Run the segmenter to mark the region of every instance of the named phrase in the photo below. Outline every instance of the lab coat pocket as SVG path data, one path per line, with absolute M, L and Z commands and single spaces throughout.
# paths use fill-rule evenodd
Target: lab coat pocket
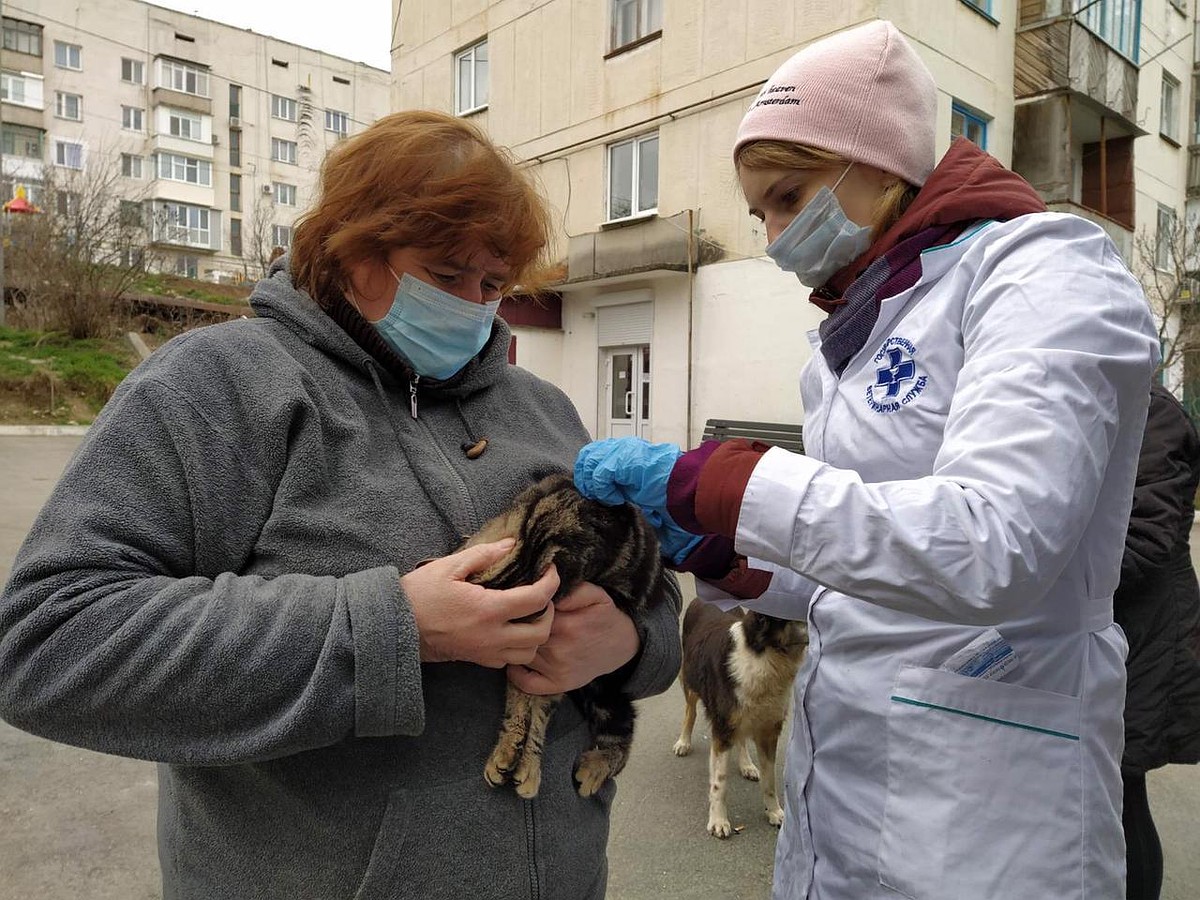
M 888 712 L 887 793 L 878 858 L 880 884 L 906 897 L 923 900 L 1077 896 L 1081 885 L 1082 801 L 1079 726 L 1081 712 L 1079 698 L 935 669 L 904 666 L 897 675 Z

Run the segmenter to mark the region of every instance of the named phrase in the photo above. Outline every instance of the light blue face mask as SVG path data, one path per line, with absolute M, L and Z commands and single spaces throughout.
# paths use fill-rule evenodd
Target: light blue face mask
M 389 346 L 409 362 L 419 376 L 443 380 L 455 374 L 477 355 L 487 342 L 500 300 L 480 304 L 465 300 L 407 274 L 400 278 L 388 266 L 398 283 L 393 304 L 382 318 L 372 323 Z
M 810 288 L 820 288 L 837 272 L 866 252 L 871 243 L 871 227 L 855 224 L 847 218 L 834 193 L 850 169 L 849 165 L 831 189 L 823 186 L 765 250 L 782 270 L 795 273 L 801 283 Z

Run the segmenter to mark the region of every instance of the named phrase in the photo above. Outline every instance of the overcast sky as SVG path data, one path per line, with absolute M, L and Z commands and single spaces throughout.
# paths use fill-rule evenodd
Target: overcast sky
M 293 0 L 151 0 L 154 4 L 215 20 L 321 50 L 390 71 L 391 0 L 336 0 L 324 3 L 298 3 Z

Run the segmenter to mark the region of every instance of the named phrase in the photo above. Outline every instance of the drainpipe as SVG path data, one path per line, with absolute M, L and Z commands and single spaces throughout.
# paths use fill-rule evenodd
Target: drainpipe
M 694 222 L 694 209 L 688 208 L 687 250 L 688 300 L 687 355 L 686 408 L 686 426 L 685 449 L 692 447 L 691 435 L 693 411 L 693 328 L 694 306 L 694 280 L 695 276 L 693 260 Z

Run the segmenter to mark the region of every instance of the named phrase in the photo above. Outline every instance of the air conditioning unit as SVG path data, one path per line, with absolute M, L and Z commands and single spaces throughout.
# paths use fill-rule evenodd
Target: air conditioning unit
M 268 195 L 272 193 L 273 189 L 270 184 L 266 184 L 262 186 L 261 190 L 264 195 Z
M 241 125 L 240 121 L 240 117 L 231 115 L 229 118 L 229 124 L 228 122 L 230 128 L 239 128 Z
M 214 133 L 211 137 L 211 142 L 214 146 L 219 144 L 220 142 L 219 136 Z

